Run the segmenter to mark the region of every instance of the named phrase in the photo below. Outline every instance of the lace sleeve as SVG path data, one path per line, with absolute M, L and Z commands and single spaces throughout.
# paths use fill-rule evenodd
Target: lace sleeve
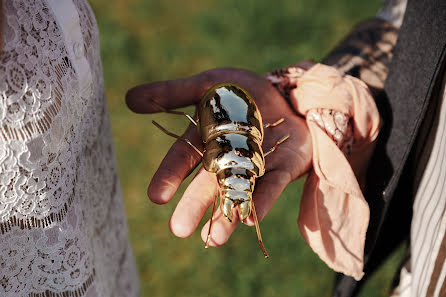
M 4 16 L 0 20 L 3 24 L 3 48 L 0 57 L 0 296 L 12 297 L 77 296 L 138 296 L 138 280 L 129 243 L 106 104 L 99 50 L 98 32 L 92 11 L 85 0 L 3 0 Z
M 35 8 L 30 9 L 23 3 L 18 3 L 14 1 L 6 1 L 4 9 L 5 16 L 4 29 L 4 39 L 3 51 L 0 57 L 0 90 L 5 98 L 0 108 L 0 139 L 4 141 L 17 140 L 28 140 L 47 131 L 61 107 L 61 96 L 69 86 L 68 81 L 74 74 L 59 30 L 47 7 L 41 1 L 36 1 Z M 57 83 L 51 84 L 53 77 Z

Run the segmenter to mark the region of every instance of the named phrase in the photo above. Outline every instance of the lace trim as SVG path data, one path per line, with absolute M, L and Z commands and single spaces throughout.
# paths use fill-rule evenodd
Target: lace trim
M 59 104 L 54 104 L 48 107 L 47 111 L 43 114 L 46 115 L 41 119 L 34 122 L 30 122 L 26 124 L 20 128 L 15 128 L 4 125 L 0 128 L 0 139 L 5 141 L 12 140 L 24 140 L 31 139 L 33 135 L 41 134 L 48 130 L 51 126 L 52 118 L 57 115 L 60 108 L 60 101 Z
M 51 226 L 55 223 L 63 221 L 65 217 L 74 198 L 74 194 L 69 198 L 68 203 L 65 203 L 61 210 L 57 212 L 53 212 L 49 215 L 45 217 L 40 219 L 35 217 L 19 218 L 15 216 L 10 217 L 8 221 L 0 223 L 0 229 L 2 235 L 14 229 L 14 227 L 18 227 L 23 230 L 27 229 L 31 230 L 33 228 L 47 228 Z
M 99 37 L 96 29 L 97 25 L 93 12 L 89 6 L 85 2 L 81 0 L 74 0 L 74 5 L 78 8 L 80 21 L 83 25 L 81 28 L 81 30 L 84 41 L 83 47 L 90 65 L 94 65 L 98 63 L 93 59 L 94 55 L 92 54 L 100 54 L 98 53 L 93 53 L 92 50 L 95 49 L 99 49 L 99 42 L 98 44 Z
M 84 295 L 92 284 L 94 282 L 96 274 L 94 269 L 93 268 L 93 272 L 83 284 L 78 288 L 74 290 L 67 291 L 61 292 L 56 292 L 48 290 L 44 292 L 40 293 L 31 293 L 27 296 L 30 297 L 79 297 Z
M 33 7 L 23 1 L 5 1 L 6 21 L 6 42 L 0 57 L 0 102 L 0 120 L 2 124 L 0 128 L 0 139 L 4 141 L 15 140 L 28 140 L 47 131 L 50 127 L 55 116 L 59 113 L 62 99 L 67 83 L 66 79 L 74 74 L 59 28 L 51 16 L 50 11 L 43 1 L 33 1 Z M 54 86 L 49 82 L 56 77 Z M 10 14 L 14 10 L 17 16 Z
M 14 227 L 18 227 L 23 230 L 27 229 L 31 230 L 33 228 L 47 228 L 51 226 L 55 223 L 62 222 L 65 218 L 72 203 L 75 197 L 74 192 L 68 200 L 59 211 L 50 213 L 49 215 L 43 218 L 37 218 L 33 216 L 24 218 L 19 218 L 15 216 L 10 217 L 8 221 L 0 223 L 0 231 L 2 235 L 14 229 Z M 117 193 L 116 187 L 118 182 L 116 176 L 113 185 L 114 185 L 111 194 L 110 192 L 110 197 L 114 197 Z M 104 221 L 102 225 L 101 225 L 96 228 L 98 233 L 104 228 L 108 221 Z M 109 217 L 111 212 L 111 206 L 109 204 L 106 217 Z

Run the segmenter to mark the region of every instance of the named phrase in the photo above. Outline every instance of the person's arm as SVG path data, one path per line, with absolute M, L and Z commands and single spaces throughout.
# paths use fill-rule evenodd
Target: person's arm
M 322 63 L 327 65 L 332 66 L 342 73 L 357 77 L 367 84 L 375 98 L 378 99 L 382 93 L 387 76 L 393 49 L 396 44 L 398 29 L 395 25 L 381 18 L 376 17 L 362 22 L 353 28 L 349 34 L 322 60 Z M 270 72 L 266 77 L 276 86 L 284 98 L 289 101 L 291 91 L 297 87 L 297 79 L 315 63 L 308 61 Z
M 392 56 L 392 52 L 397 40 L 398 28 L 384 20 L 379 18 L 374 18 L 363 22 L 356 26 L 350 33 L 327 57 L 323 59 L 323 63 L 334 67 L 342 72 L 359 78 L 367 84 L 375 96 L 380 94 L 384 87 L 384 83 L 387 77 L 389 67 Z
M 339 71 L 359 78 L 365 82 L 372 90 L 375 94 L 383 89 L 385 80 L 386 80 L 394 46 L 397 40 L 398 31 L 403 21 L 404 16 L 408 0 L 385 0 L 375 18 L 367 20 L 357 25 L 347 36 L 323 61 L 323 63 L 336 67 Z
M 277 136 L 268 133 L 264 143 L 265 147 L 270 147 L 280 134 L 292 133 L 290 139 L 282 145 L 280 154 L 272 154 L 267 163 L 267 172 L 257 184 L 254 198 L 259 218 L 263 218 L 288 184 L 310 169 L 312 152 L 311 139 L 303 119 L 293 112 L 268 80 L 250 72 L 234 69 L 213 69 L 185 79 L 152 83 L 135 87 L 127 92 L 126 101 L 130 109 L 139 113 L 155 113 L 160 111 L 152 101 L 166 108 L 171 109 L 198 103 L 207 89 L 217 83 L 228 81 L 235 82 L 245 87 L 254 97 L 265 119 L 269 122 L 281 117 L 286 119 L 285 123 L 276 128 Z M 362 79 L 377 92 L 381 90 L 386 77 L 392 49 L 395 43 L 397 29 L 383 21 L 375 19 L 359 24 L 322 62 L 334 66 Z M 156 203 L 161 204 L 169 202 L 179 186 L 200 161 L 199 156 L 187 145 L 178 140 L 165 157 L 150 184 L 148 191 L 149 198 Z M 186 237 L 192 234 L 211 203 L 217 186 L 213 177 L 202 169 L 189 185 L 171 218 L 170 227 L 173 233 L 180 237 Z M 239 221 L 230 223 L 220 218 L 214 222 L 211 245 L 220 245 L 226 243 Z M 199 146 L 200 140 L 195 127 L 191 127 L 183 135 Z M 206 239 L 209 221 L 202 230 L 202 239 Z
M 388 17 L 393 16 L 395 17 L 387 21 L 380 17 L 367 20 L 358 24 L 321 62 L 335 68 L 342 74 L 346 74 L 358 78 L 365 83 L 370 89 L 376 104 L 385 123 L 390 115 L 386 109 L 386 98 L 384 94 L 384 83 L 387 77 L 394 47 L 397 39 L 398 29 L 394 24 L 399 22 L 402 17 L 401 13 L 395 14 L 394 4 L 401 5 L 401 0 L 390 0 L 381 12 L 385 12 Z M 313 117 L 319 125 L 347 156 L 351 164 L 355 164 L 355 156 L 350 154 L 353 142 L 353 127 L 348 115 L 342 115 L 330 109 L 321 109 L 312 111 L 309 115 Z M 306 61 L 301 63 L 270 72 L 266 76 L 297 113 L 299 108 L 297 95 L 299 78 L 315 63 Z M 364 187 L 367 168 L 361 165 L 353 168 L 362 187 Z M 349 127 L 337 129 L 347 122 Z
M 263 150 L 267 151 L 275 144 L 277 140 L 286 135 L 291 136 L 276 151 L 267 157 L 265 175 L 257 180 L 253 197 L 259 221 L 263 218 L 289 183 L 305 173 L 310 169 L 312 152 L 311 141 L 304 119 L 296 115 L 280 94 L 267 79 L 251 72 L 243 70 L 226 68 L 209 70 L 187 78 L 176 80 L 158 82 L 137 86 L 129 90 L 126 96 L 127 105 L 133 111 L 139 113 L 156 113 L 162 111 L 156 106 L 161 106 L 167 109 L 173 109 L 190 105 L 198 104 L 205 93 L 210 87 L 218 83 L 230 82 L 239 84 L 251 94 L 260 110 L 264 123 L 272 123 L 283 117 L 284 123 L 268 130 L 263 141 Z M 218 185 L 214 174 L 208 172 L 202 168 L 188 186 L 177 206 L 170 220 L 170 228 L 173 234 L 179 237 L 188 237 L 193 233 L 214 199 Z M 183 181 L 201 161 L 201 157 L 188 145 L 181 141 L 176 141 L 166 155 L 152 179 L 148 189 L 148 195 L 151 201 L 158 204 L 163 204 L 169 202 Z M 237 215 L 231 223 L 217 209 L 212 229 L 210 246 L 222 245 L 227 241 L 239 222 Z M 196 128 L 192 123 L 183 135 L 201 150 L 202 146 L 201 140 Z M 202 240 L 206 240 L 210 221 L 202 229 Z M 247 224 L 253 225 L 252 219 L 248 219 Z

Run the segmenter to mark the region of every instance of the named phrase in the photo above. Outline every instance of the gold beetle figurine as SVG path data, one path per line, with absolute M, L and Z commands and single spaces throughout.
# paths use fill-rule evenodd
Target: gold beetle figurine
M 182 112 L 167 110 L 156 104 L 163 112 L 185 115 L 197 127 L 204 146 L 203 153 L 187 139 L 169 132 L 153 120 L 153 124 L 167 134 L 188 143 L 195 151 L 201 155 L 204 168 L 208 171 L 216 174 L 219 187 L 219 194 L 214 200 L 208 233 L 205 247 L 208 247 L 217 198 L 220 197 L 220 203 L 221 211 L 228 220 L 232 221 L 232 208 L 237 208 L 240 221 L 244 222 L 252 212 L 259 244 L 266 259 L 268 255 L 262 240 L 252 194 L 254 190 L 256 178 L 263 176 L 265 172 L 265 161 L 264 157 L 273 152 L 277 146 L 289 138 L 289 134 L 281 139 L 264 155 L 262 148 L 264 133 L 264 128 L 277 126 L 285 120 L 281 119 L 274 123 L 263 125 L 261 115 L 252 97 L 241 87 L 233 83 L 222 83 L 211 87 L 204 96 L 198 106 L 198 116 L 197 120 Z

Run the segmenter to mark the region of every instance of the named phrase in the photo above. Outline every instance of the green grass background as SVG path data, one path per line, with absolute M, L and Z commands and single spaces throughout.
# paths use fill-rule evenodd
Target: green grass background
M 198 231 L 188 239 L 176 239 L 169 231 L 168 220 L 185 188 L 184 184 L 170 204 L 160 206 L 150 203 L 146 195 L 146 187 L 173 140 L 151 126 L 151 119 L 158 120 L 172 130 L 180 134 L 187 123 L 186 119 L 168 115 L 134 115 L 125 107 L 124 98 L 126 90 L 134 85 L 152 81 L 184 77 L 211 68 L 226 66 L 243 68 L 262 73 L 305 59 L 321 60 L 357 22 L 375 14 L 381 1 L 330 0 L 207 0 L 167 0 L 163 1 L 145 0 L 91 0 L 100 28 L 102 58 L 114 138 L 131 239 L 140 276 L 142 296 L 330 296 L 334 274 L 306 245 L 298 231 L 296 220 L 298 212 L 302 181 L 292 182 L 261 225 L 263 236 L 271 257 L 265 261 L 258 246 L 254 229 L 241 225 L 223 248 L 205 250 Z M 372 278 L 362 292 L 361 297 L 386 296 L 398 262 L 401 257 L 401 252 L 394 255 Z

